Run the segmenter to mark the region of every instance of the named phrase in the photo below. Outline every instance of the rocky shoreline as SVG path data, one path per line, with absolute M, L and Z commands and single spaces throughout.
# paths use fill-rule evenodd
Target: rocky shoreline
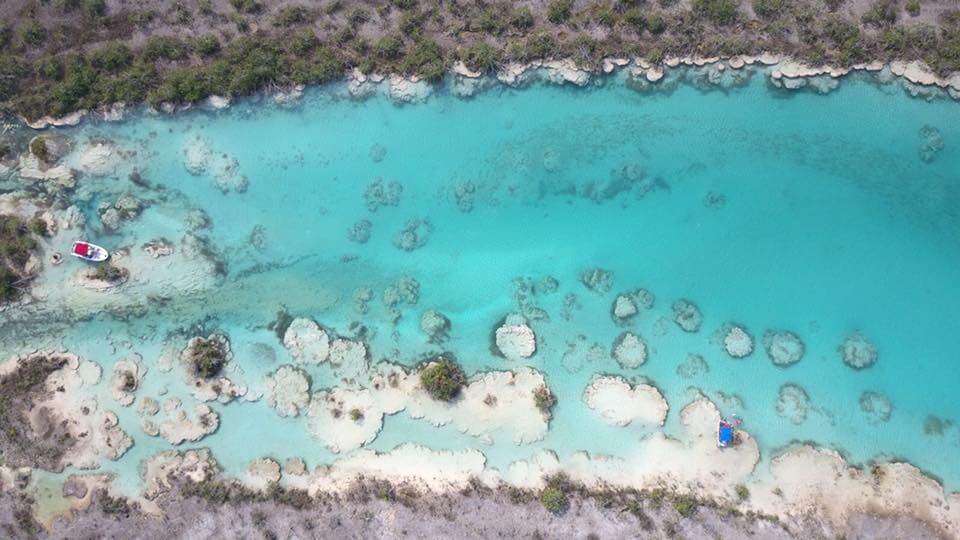
M 671 56 L 656 64 L 641 58 L 605 58 L 597 69 L 582 68 L 573 59 L 545 60 L 507 64 L 491 75 L 469 69 L 464 63 L 457 63 L 442 82 L 430 82 L 415 76 L 366 74 L 354 68 L 343 81 L 326 83 L 316 88 L 335 97 L 364 99 L 380 94 L 401 105 L 422 102 L 438 91 L 445 91 L 465 100 L 496 87 L 519 88 L 534 84 L 570 85 L 580 87 L 601 84 L 622 74 L 626 76 L 626 84 L 638 91 L 655 91 L 659 88 L 669 89 L 679 82 L 687 82 L 702 88 L 735 86 L 745 83 L 745 78 L 757 73 L 767 78 L 771 88 L 791 91 L 805 89 L 825 94 L 837 88 L 845 77 L 859 73 L 870 75 L 879 84 L 899 83 L 910 96 L 923 99 L 948 98 L 960 101 L 960 72 L 944 77 L 939 76 L 921 61 L 865 62 L 845 67 L 808 64 L 800 60 L 772 53 L 738 55 L 726 57 Z M 85 119 L 108 122 L 120 121 L 140 109 L 124 103 L 116 103 L 93 111 L 79 110 L 62 117 L 45 117 L 32 121 L 20 116 L 19 123 L 35 130 L 79 125 Z M 231 98 L 213 95 L 196 104 L 161 103 L 157 108 L 147 105 L 141 110 L 147 114 L 177 114 L 197 108 L 215 111 L 229 108 L 235 102 Z M 253 99 L 264 99 L 277 106 L 295 106 L 303 100 L 307 86 L 299 85 L 281 90 L 273 90 Z

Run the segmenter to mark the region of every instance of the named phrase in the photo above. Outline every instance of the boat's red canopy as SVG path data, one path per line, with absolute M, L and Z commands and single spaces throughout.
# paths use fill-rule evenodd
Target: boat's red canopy
M 73 247 L 73 253 L 77 255 L 85 257 L 90 255 L 90 248 L 89 244 L 82 242 L 76 242 Z

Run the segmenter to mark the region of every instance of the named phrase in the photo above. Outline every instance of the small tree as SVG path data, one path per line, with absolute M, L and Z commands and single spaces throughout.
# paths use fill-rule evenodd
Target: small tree
M 441 355 L 420 372 L 420 381 L 426 391 L 433 399 L 449 402 L 456 398 L 466 383 L 466 377 L 461 367 L 453 361 Z

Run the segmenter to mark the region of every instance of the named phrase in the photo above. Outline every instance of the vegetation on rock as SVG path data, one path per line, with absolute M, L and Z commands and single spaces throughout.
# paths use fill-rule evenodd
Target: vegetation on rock
M 901 4 L 894 0 L 875 0 L 866 10 L 842 9 L 843 0 L 751 0 L 749 7 L 738 0 L 694 0 L 688 5 L 665 0 L 655 3 L 550 1 L 526 7 L 502 3 L 423 2 L 404 0 L 369 4 L 340 0 L 317 8 L 271 0 L 231 0 L 227 6 L 203 0 L 177 2 L 165 12 L 120 3 L 111 8 L 102 0 L 47 2 L 12 0 L 15 17 L 0 26 L 0 108 L 32 118 L 55 116 L 117 102 L 154 104 L 197 101 L 214 94 L 240 97 L 265 87 L 320 83 L 337 79 L 355 67 L 366 73 L 401 73 L 438 81 L 455 61 L 461 60 L 474 69 L 490 71 L 505 62 L 569 56 L 588 66 L 608 56 L 642 56 L 658 62 L 668 55 L 716 55 L 755 54 L 765 51 L 784 53 L 813 63 L 850 64 L 868 59 L 921 59 L 943 75 L 960 69 L 960 10 L 942 0 L 933 0 L 927 11 L 915 0 L 906 3 L 907 21 L 900 17 Z M 938 14 L 924 19 L 925 11 Z
M 427 393 L 434 399 L 441 401 L 451 401 L 457 397 L 466 382 L 466 377 L 461 367 L 455 362 L 445 356 L 439 356 L 420 371 L 420 381 Z

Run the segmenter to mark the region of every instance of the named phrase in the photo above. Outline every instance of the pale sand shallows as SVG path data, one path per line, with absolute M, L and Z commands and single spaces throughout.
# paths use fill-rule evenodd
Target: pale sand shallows
M 74 443 L 61 458 L 59 466 L 71 466 L 81 469 L 95 469 L 100 467 L 100 460 L 105 459 L 118 460 L 133 444 L 131 437 L 119 427 L 116 414 L 108 410 L 100 410 L 96 399 L 89 397 L 85 389 L 99 383 L 102 371 L 99 365 L 68 353 L 42 352 L 20 357 L 14 357 L 0 366 L 0 373 L 11 373 L 20 365 L 35 361 L 43 357 L 58 357 L 65 360 L 64 366 L 50 374 L 45 381 L 46 394 L 41 400 L 35 401 L 29 414 L 33 426 L 59 426 L 69 432 Z M 50 418 L 41 418 L 47 412 Z
M 623 378 L 618 376 L 598 376 L 585 389 L 583 399 L 587 406 L 598 414 L 605 423 L 617 426 L 625 426 L 634 422 L 662 426 L 665 421 L 669 406 L 657 388 L 651 385 L 642 383 L 633 386 Z
M 333 452 L 353 450 L 373 441 L 383 426 L 383 416 L 405 411 L 413 418 L 421 418 L 437 426 L 451 424 L 460 431 L 491 443 L 499 432 L 519 444 L 539 440 L 547 433 L 548 420 L 536 406 L 533 395 L 535 389 L 545 385 L 544 375 L 530 368 L 482 373 L 472 377 L 457 399 L 449 403 L 435 400 L 420 385 L 419 372 L 409 372 L 396 364 L 382 363 L 376 366 L 368 388 L 339 387 L 313 394 L 308 412 L 310 431 Z

